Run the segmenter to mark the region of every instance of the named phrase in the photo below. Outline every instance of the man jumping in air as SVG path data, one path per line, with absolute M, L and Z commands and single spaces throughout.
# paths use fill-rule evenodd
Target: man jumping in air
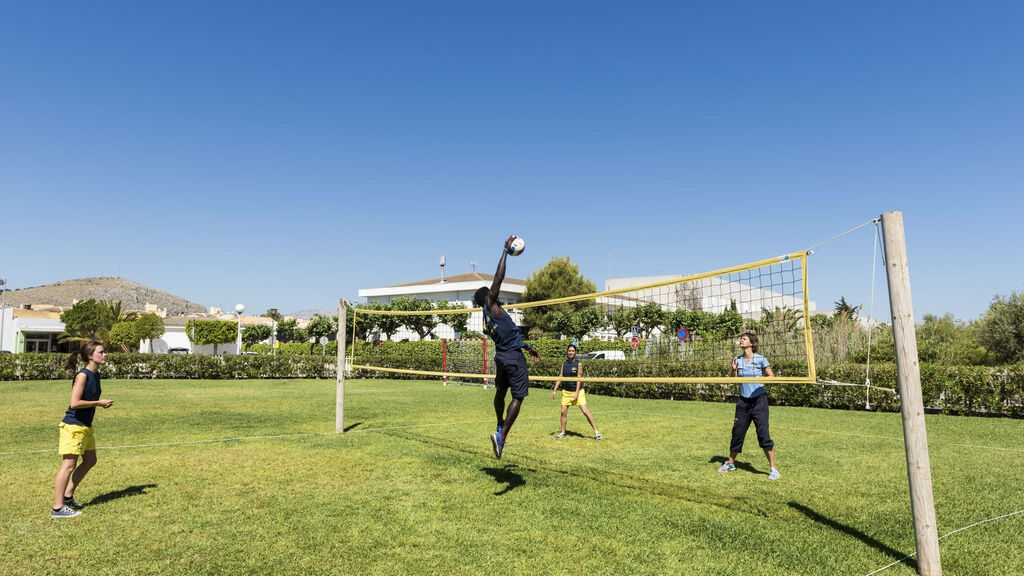
M 508 250 L 515 236 L 509 236 L 505 243 L 505 249 L 501 255 L 491 288 L 481 287 L 474 293 L 474 303 L 482 308 L 484 320 L 484 332 L 494 340 L 496 369 L 494 405 L 497 421 L 497 431 L 490 436 L 495 457 L 500 459 L 509 432 L 518 415 L 522 401 L 528 394 L 529 381 L 526 360 L 520 349 L 526 349 L 536 361 L 540 359 L 539 351 L 524 343 L 518 327 L 501 305 L 498 298 L 501 285 L 504 280 Z M 510 388 L 512 399 L 505 413 L 505 397 Z

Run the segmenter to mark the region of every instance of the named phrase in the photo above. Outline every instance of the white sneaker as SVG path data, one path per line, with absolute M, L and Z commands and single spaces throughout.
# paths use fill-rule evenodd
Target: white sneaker
M 779 471 L 775 468 L 771 468 L 768 477 L 769 480 L 776 480 L 781 478 L 781 475 Z

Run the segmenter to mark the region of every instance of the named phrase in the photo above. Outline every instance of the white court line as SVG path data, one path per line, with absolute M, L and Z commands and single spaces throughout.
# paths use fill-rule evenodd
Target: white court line
M 1024 510 L 1020 510 L 1000 516 L 983 520 L 967 526 L 958 529 L 948 533 L 938 538 L 940 540 L 957 533 L 986 523 L 1010 517 L 1016 515 L 1024 513 Z M 869 573 L 865 576 L 872 576 L 885 570 L 893 566 L 903 562 L 915 556 L 917 552 L 914 552 L 901 559 L 872 572 Z
M 788 426 L 780 426 L 772 425 L 772 429 L 792 430 L 822 433 L 843 436 L 899 441 L 900 443 L 905 439 L 901 436 L 891 436 L 875 435 L 808 428 Z M 1011 452 L 1024 453 L 1024 449 L 995 446 L 929 441 L 929 446 L 948 446 L 1005 451 Z M 640 414 L 648 414 L 666 418 L 679 417 L 686 419 L 711 422 L 721 422 L 724 420 L 719 419 L 703 418 L 692 416 L 681 416 L 658 413 L 649 413 L 632 410 Z
M 97 447 L 104 450 L 161 447 L 250 440 L 287 438 L 309 436 L 329 436 L 336 435 L 336 432 L 321 432 L 319 433 L 301 433 L 274 435 L 245 436 L 162 443 L 103 446 Z M 375 428 L 368 428 L 349 431 L 345 434 L 357 432 L 375 432 L 391 430 L 422 428 L 445 426 L 456 426 L 494 422 L 493 418 L 456 422 L 444 422 L 425 424 L 386 426 Z M 44 453 L 55 453 L 56 449 L 35 450 L 0 452 L 0 456 L 22 455 Z M 630 410 L 619 410 L 615 411 L 594 411 L 593 414 L 608 414 L 634 412 Z M 550 419 L 549 415 L 542 417 L 530 417 L 517 419 L 517 421 Z

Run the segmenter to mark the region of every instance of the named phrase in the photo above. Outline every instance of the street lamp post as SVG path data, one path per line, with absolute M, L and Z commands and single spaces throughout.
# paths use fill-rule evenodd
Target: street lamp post
M 237 314 L 238 324 L 237 349 L 237 353 L 240 354 L 242 353 L 242 345 L 241 322 L 241 316 L 245 309 L 244 305 L 240 303 L 235 306 L 235 310 Z
M 6 308 L 5 303 L 6 281 L 5 279 L 0 279 L 0 350 L 4 350 L 3 342 L 4 336 L 4 328 L 5 312 Z

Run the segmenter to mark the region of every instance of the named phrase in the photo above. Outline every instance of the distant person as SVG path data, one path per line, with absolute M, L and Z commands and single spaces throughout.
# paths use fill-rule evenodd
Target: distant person
M 567 378 L 566 383 L 562 391 L 560 424 L 561 428 L 560 433 L 554 438 L 563 440 L 566 436 L 567 413 L 569 406 L 579 406 L 594 431 L 594 439 L 601 440 L 602 436 L 597 429 L 592 416 L 588 409 L 586 397 L 581 379 L 582 375 L 582 364 L 577 357 L 577 346 L 571 343 L 566 349 L 566 361 L 564 361 L 560 371 L 560 378 Z M 552 391 L 552 398 L 556 398 L 556 393 L 563 380 L 557 380 Z
M 99 366 L 105 363 L 105 350 L 99 342 L 91 341 L 82 346 L 79 351 L 71 353 L 66 364 L 68 370 L 75 372 L 79 358 L 86 366 L 76 373 L 73 380 L 69 406 L 59 426 L 59 453 L 63 459 L 55 479 L 54 500 L 51 517 L 68 518 L 78 516 L 83 506 L 75 500 L 74 495 L 82 480 L 97 462 L 95 437 L 92 426 L 96 406 L 107 408 L 112 406 L 113 400 L 101 398 L 101 378 L 97 371 Z M 78 465 L 80 455 L 83 461 Z
M 746 434 L 752 421 L 755 427 L 759 445 L 763 450 L 768 460 L 770 468 L 768 479 L 773 480 L 779 479 L 781 475 L 776 466 L 774 445 L 769 432 L 769 407 L 766 391 L 762 383 L 740 383 L 740 395 L 737 400 L 729 458 L 717 471 L 725 473 L 735 470 L 735 458 L 742 450 Z M 746 332 L 739 337 L 739 344 L 744 353 L 732 360 L 733 377 L 758 377 L 762 376 L 775 377 L 767 359 L 758 353 L 758 338 L 754 333 Z
M 508 236 L 491 287 L 481 287 L 474 293 L 474 303 L 482 308 L 484 320 L 484 332 L 493 339 L 495 346 L 495 361 L 496 365 L 494 406 L 497 420 L 497 430 L 491 437 L 493 451 L 496 458 L 500 459 L 509 432 L 518 415 L 522 401 L 528 394 L 529 381 L 526 362 L 521 350 L 526 349 L 536 361 L 540 359 L 539 352 L 523 341 L 519 328 L 500 304 L 498 297 L 505 274 L 508 250 L 515 236 Z M 505 413 L 505 397 L 510 389 L 512 398 Z

